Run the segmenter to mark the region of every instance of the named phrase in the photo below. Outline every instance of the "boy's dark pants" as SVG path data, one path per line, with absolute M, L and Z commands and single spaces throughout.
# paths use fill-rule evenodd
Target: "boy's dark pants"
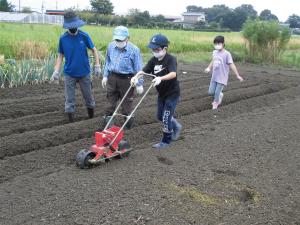
M 162 142 L 166 143 L 170 143 L 173 130 L 174 123 L 172 120 L 175 110 L 179 97 L 167 99 L 164 99 L 160 97 L 158 97 L 157 102 L 157 116 L 158 120 L 162 122 L 163 128 L 163 135 Z

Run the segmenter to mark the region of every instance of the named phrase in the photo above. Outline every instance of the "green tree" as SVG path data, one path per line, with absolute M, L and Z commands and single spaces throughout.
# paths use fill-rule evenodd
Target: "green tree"
M 24 13 L 31 13 L 32 11 L 30 7 L 23 7 L 21 12 Z
M 206 28 L 206 23 L 203 21 L 198 21 L 198 22 L 194 24 L 194 27 L 197 29 L 202 29 Z
M 128 15 L 129 19 L 131 24 L 134 25 L 146 26 L 150 20 L 150 15 L 148 11 L 141 12 L 140 10 L 136 9 L 130 9 Z
M 276 15 L 272 14 L 272 12 L 270 10 L 266 9 L 264 10 L 260 13 L 259 19 L 260 18 L 261 20 L 268 21 L 272 21 L 270 20 L 277 21 L 278 21 L 278 17 Z
M 7 0 L 0 0 L 0 11 L 7 12 L 12 12 L 14 10 L 15 6 L 10 3 L 9 4 Z
M 247 14 L 240 10 L 232 10 L 223 16 L 222 24 L 222 27 L 228 28 L 232 30 L 237 31 L 241 30 L 242 27 L 245 22 L 246 22 L 247 18 Z
M 254 9 L 252 5 L 248 4 L 244 4 L 240 6 L 236 8 L 235 7 L 235 12 L 239 13 L 240 14 L 245 14 L 248 20 L 249 19 L 256 19 L 257 15 L 257 11 Z
M 290 25 L 290 28 L 300 28 L 300 16 L 294 14 L 290 16 L 289 17 L 287 21 L 287 23 L 291 24 Z
M 201 7 L 199 7 L 194 5 L 190 5 L 186 7 L 187 12 L 203 12 L 203 8 Z
M 222 27 L 228 28 L 232 30 L 238 31 L 241 30 L 242 27 L 244 23 L 245 23 L 247 19 L 254 19 L 257 17 L 257 13 L 254 9 L 252 5 L 244 4 L 238 7 L 233 10 L 229 11 L 224 15 L 222 17 Z
M 222 5 L 214 5 L 213 7 L 209 8 L 205 8 L 204 10 L 206 17 L 207 22 L 209 22 L 209 23 L 213 21 L 219 23 L 223 20 L 224 15 L 225 15 L 231 12 L 231 9 L 225 5 L 224 4 Z
M 152 15 L 151 20 L 155 22 L 161 22 L 161 23 L 165 22 L 165 17 L 164 16 L 160 14 L 161 15 L 153 16 Z
M 90 0 L 90 4 L 91 4 L 93 10 L 98 13 L 106 15 L 111 15 L 113 12 L 114 7 L 112 3 L 111 4 L 110 0 Z

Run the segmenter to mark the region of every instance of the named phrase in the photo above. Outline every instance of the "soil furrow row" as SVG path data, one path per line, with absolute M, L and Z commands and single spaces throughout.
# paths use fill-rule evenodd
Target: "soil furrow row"
M 15 177 L 27 174 L 32 177 L 35 177 L 40 174 L 47 174 L 47 171 L 51 171 L 56 168 L 74 165 L 74 158 L 76 154 L 80 149 L 89 147 L 93 141 L 91 138 L 76 140 L 76 141 L 58 146 L 41 149 L 7 158 L 0 161 L 0 183 L 6 182 Z M 299 96 L 298 87 L 294 87 L 269 94 L 246 99 L 230 104 L 222 106 L 218 112 L 214 112 L 208 110 L 180 116 L 179 118 L 184 127 L 182 134 L 182 138 L 190 133 L 199 132 L 199 128 L 204 134 L 207 129 L 212 129 L 217 120 L 224 119 L 232 117 L 264 107 L 272 107 L 298 96 Z M 126 138 L 133 147 L 137 148 L 136 152 L 140 149 L 150 147 L 152 142 L 159 139 L 160 135 L 158 132 L 160 129 L 160 124 L 157 122 L 151 124 L 134 127 L 132 130 L 126 131 Z M 135 138 L 137 133 L 139 134 L 139 139 Z M 45 172 L 40 172 L 41 170 Z
M 37 131 L 31 131 L 20 134 L 15 134 L 5 137 L 0 138 L 0 158 L 4 158 L 6 156 L 11 156 L 20 154 L 38 149 L 41 149 L 46 147 L 55 146 L 66 143 L 72 142 L 80 138 L 89 137 L 93 134 L 93 131 L 99 128 L 99 123 L 98 118 L 65 125 Z M 239 101 L 243 99 L 269 94 L 273 92 L 276 92 L 289 87 L 283 84 L 273 85 L 262 85 L 243 89 L 243 91 L 235 90 L 228 92 L 224 101 L 224 105 Z M 211 107 L 210 102 L 210 97 L 200 99 L 193 99 L 189 101 L 182 102 L 177 109 L 177 115 L 179 116 L 191 114 L 196 112 L 200 112 L 208 109 Z M 155 120 L 152 115 L 155 115 L 156 108 L 151 107 L 137 113 L 136 120 L 136 125 L 141 125 L 153 123 Z

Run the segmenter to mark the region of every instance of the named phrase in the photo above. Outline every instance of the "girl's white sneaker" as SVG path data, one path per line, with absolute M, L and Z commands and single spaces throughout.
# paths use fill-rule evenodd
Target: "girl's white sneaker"
M 216 110 L 217 109 L 219 104 L 218 103 L 214 101 L 212 104 L 212 110 Z

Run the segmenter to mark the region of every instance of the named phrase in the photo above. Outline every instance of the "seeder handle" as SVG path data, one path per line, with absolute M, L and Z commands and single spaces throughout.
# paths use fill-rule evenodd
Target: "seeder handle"
M 134 108 L 130 114 L 126 118 L 126 120 L 118 132 L 115 136 L 114 138 L 109 145 L 110 146 L 112 146 L 114 142 L 117 138 L 118 136 L 122 131 L 130 119 L 131 119 L 138 108 L 147 95 L 151 89 L 153 86 L 154 88 L 154 83 L 151 83 L 151 84 L 139 101 Z M 110 120 L 107 124 L 105 128 L 106 130 L 113 117 L 116 113 L 120 107 L 130 90 L 132 87 L 133 89 L 133 85 L 131 85 L 129 89 L 127 91 L 120 103 L 116 109 L 113 115 Z M 150 76 L 155 78 L 157 76 L 150 74 L 144 73 L 144 74 L 138 77 L 139 78 L 143 76 L 143 75 Z

